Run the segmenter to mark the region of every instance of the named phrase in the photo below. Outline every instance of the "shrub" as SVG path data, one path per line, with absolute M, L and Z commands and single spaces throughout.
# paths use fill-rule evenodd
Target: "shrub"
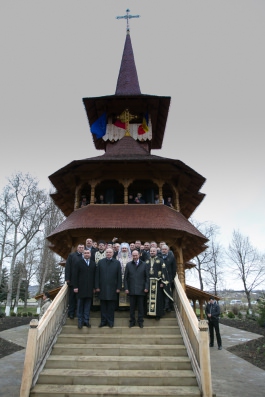
M 265 298 L 260 298 L 258 301 L 258 308 L 257 313 L 258 311 L 259 316 L 258 320 L 257 320 L 260 326 L 265 327 Z
M 231 311 L 229 311 L 227 316 L 229 317 L 227 318 L 235 318 L 235 314 Z
M 16 314 L 13 310 L 10 314 L 10 316 L 15 317 L 16 315 Z
M 243 316 L 241 312 L 239 310 L 238 314 L 238 318 L 241 319 L 243 318 Z
M 17 317 L 21 317 L 21 312 L 18 312 L 17 315 Z
M 22 315 L 23 317 L 27 317 L 28 315 L 28 313 L 27 312 L 23 312 Z
M 234 305 L 234 307 L 233 305 L 231 309 L 234 315 L 238 315 L 239 311 L 239 307 L 236 305 Z
M 29 312 L 27 313 L 29 317 L 32 317 L 33 313 L 31 312 Z
M 5 311 L 4 313 L 1 309 L 0 314 L 0 318 L 4 318 L 5 316 Z

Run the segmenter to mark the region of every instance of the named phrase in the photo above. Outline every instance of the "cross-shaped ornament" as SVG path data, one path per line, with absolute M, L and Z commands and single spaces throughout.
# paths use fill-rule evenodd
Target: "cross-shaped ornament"
M 128 8 L 126 11 L 127 14 L 123 16 L 117 16 L 116 19 L 127 19 L 127 32 L 129 32 L 130 31 L 129 26 L 129 19 L 134 18 L 138 18 L 141 16 L 139 15 L 129 15 L 130 10 Z

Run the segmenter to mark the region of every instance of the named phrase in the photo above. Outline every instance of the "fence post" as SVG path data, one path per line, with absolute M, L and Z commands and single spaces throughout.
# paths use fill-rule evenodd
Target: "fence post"
M 36 351 L 37 344 L 38 328 L 37 330 L 38 324 L 38 319 L 33 319 L 30 323 L 30 330 L 29 328 L 27 343 L 25 355 L 24 366 L 20 391 L 20 397 L 29 397 L 29 395 L 32 383 L 34 367 L 35 363 Z
M 208 324 L 208 320 L 200 320 L 199 323 L 200 336 L 199 345 L 200 368 L 201 372 L 201 376 L 202 396 L 205 397 L 212 397 L 212 386 L 211 371 L 210 358 L 209 343 Z

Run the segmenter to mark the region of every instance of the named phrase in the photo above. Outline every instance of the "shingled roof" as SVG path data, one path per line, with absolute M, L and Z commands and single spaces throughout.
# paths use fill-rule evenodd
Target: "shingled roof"
M 127 32 L 121 64 L 118 78 L 117 83 L 115 95 L 137 95 L 141 94 L 138 78 L 134 57 L 130 34 L 131 33 Z
M 52 244 L 51 248 L 58 254 L 65 258 L 69 253 L 69 247 L 66 242 L 76 238 L 78 242 L 83 241 L 91 234 L 96 239 L 113 239 L 113 233 L 118 235 L 126 241 L 134 240 L 137 238 L 144 240 L 153 239 L 166 240 L 170 246 L 177 238 L 181 238 L 185 240 L 185 245 L 184 260 L 188 261 L 196 255 L 204 250 L 207 239 L 180 213 L 166 206 L 159 206 L 154 204 L 136 205 L 138 204 L 124 205 L 112 205 L 89 205 L 72 212 L 69 217 L 56 228 L 47 238 Z M 106 219 L 108 220 L 106 225 Z

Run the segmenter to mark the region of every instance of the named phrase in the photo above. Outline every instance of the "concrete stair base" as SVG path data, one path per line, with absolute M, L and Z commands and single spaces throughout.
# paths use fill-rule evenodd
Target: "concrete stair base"
M 96 311 L 91 317 L 91 328 L 83 327 L 80 331 L 77 327 L 77 321 L 68 319 L 37 382 L 30 395 L 32 397 L 45 397 L 50 396 L 61 397 L 126 396 L 130 397 L 149 396 L 157 397 L 162 396 L 196 397 L 201 395 L 200 391 L 187 354 L 174 313 L 168 314 L 158 322 L 153 319 L 145 319 L 143 330 L 137 326 L 132 328 L 128 328 L 129 312 L 115 312 L 115 328 L 104 327 L 98 328 L 100 316 Z

